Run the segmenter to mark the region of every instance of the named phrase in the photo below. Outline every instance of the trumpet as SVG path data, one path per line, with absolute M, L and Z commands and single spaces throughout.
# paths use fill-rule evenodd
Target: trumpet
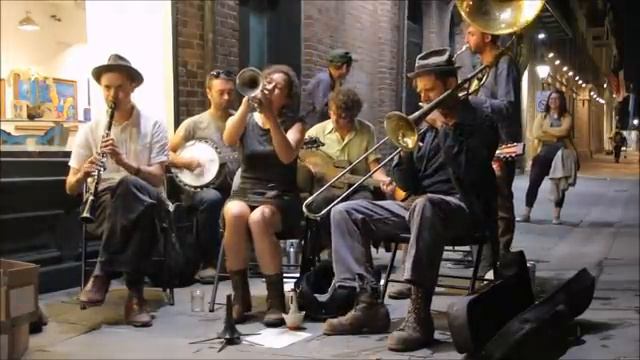
M 247 67 L 239 72 L 236 78 L 236 87 L 239 93 L 248 98 L 254 109 L 260 112 L 262 105 L 262 97 L 265 89 L 261 71 L 253 67 Z
M 418 145 L 419 136 L 428 128 L 426 127 L 418 131 L 418 126 L 422 119 L 441 106 L 453 96 L 463 100 L 476 92 L 486 81 L 493 64 L 485 64 L 475 70 L 456 85 L 428 104 L 420 104 L 420 109 L 409 116 L 397 111 L 389 112 L 384 119 L 384 126 L 387 136 L 342 171 L 310 197 L 303 204 L 303 211 L 308 218 L 315 219 L 322 218 L 335 206 L 349 196 L 376 172 L 403 151 L 409 152 L 414 150 Z M 466 21 L 477 27 L 484 32 L 496 35 L 519 31 L 531 22 L 541 10 L 544 5 L 544 0 L 515 0 L 506 2 L 499 0 L 473 1 L 469 0 L 456 0 L 456 5 Z M 318 213 L 313 213 L 308 209 L 309 205 L 322 193 L 347 174 L 358 164 L 363 161 L 387 141 L 391 141 L 397 148 L 391 155 L 381 161 L 379 165 L 365 175 L 349 189 Z M 514 35 L 507 45 L 496 55 L 497 60 L 508 49 L 515 40 Z M 454 58 L 469 48 L 466 44 L 454 55 Z M 499 15 L 505 13 L 513 14 L 508 19 Z
M 262 73 L 257 69 L 253 67 L 248 67 L 241 70 L 238 74 L 236 78 L 236 87 L 239 93 L 246 97 L 250 98 L 260 93 L 262 89 L 263 84 Z

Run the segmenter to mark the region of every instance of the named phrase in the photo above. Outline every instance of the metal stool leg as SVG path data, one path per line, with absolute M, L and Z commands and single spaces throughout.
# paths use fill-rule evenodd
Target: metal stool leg
M 82 227 L 81 251 L 81 280 L 80 293 L 84 288 L 86 283 L 87 261 L 87 242 L 86 229 L 86 225 L 83 224 Z M 80 302 L 80 310 L 84 310 L 88 308 L 87 305 Z
M 384 305 L 384 301 L 386 294 L 391 273 L 393 268 L 399 245 L 397 242 L 394 242 L 393 247 L 391 258 L 385 275 L 385 279 L 381 295 L 381 301 Z
M 474 292 L 475 291 L 476 281 L 479 269 L 480 264 L 482 260 L 482 257 L 483 245 L 479 245 L 477 250 L 473 269 L 470 283 L 468 291 L 468 295 Z
M 87 250 L 86 226 L 86 225 L 83 224 L 82 227 L 81 251 L 81 282 L 80 287 L 81 291 L 84 287 L 86 282 L 86 272 Z
M 224 244 L 221 244 L 220 248 L 217 262 L 216 267 L 216 273 L 214 279 L 214 283 L 210 301 L 209 306 L 209 312 L 214 312 L 215 308 L 216 300 L 220 277 L 221 267 L 223 261 L 224 255 Z
M 166 279 L 172 279 L 171 275 L 171 269 L 167 265 L 166 255 L 168 252 L 168 247 L 166 239 L 163 248 L 163 261 L 164 277 L 165 281 L 163 281 L 163 287 L 162 291 L 167 297 L 167 301 L 171 307 L 175 305 L 174 287 L 172 283 L 167 286 L 166 282 L 167 283 Z M 168 294 L 166 293 L 168 289 Z
M 162 254 L 159 260 L 162 262 L 162 290 L 167 302 L 171 306 L 175 306 L 174 286 L 172 282 L 173 280 L 172 275 L 173 271 L 168 264 L 167 257 L 166 257 L 169 252 L 169 243 L 176 234 L 176 229 L 175 227 L 173 213 L 171 209 L 165 209 L 166 213 L 160 211 L 160 217 L 157 217 L 155 221 L 157 233 L 161 236 L 162 246 Z M 166 218 L 162 215 L 166 214 Z

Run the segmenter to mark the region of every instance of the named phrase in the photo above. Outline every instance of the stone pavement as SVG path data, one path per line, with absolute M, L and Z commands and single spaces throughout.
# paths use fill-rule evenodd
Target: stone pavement
M 577 186 L 569 191 L 562 217 L 565 224 L 557 226 L 551 225 L 551 204 L 546 198 L 546 181 L 541 190 L 530 224 L 518 224 L 514 249 L 524 249 L 528 259 L 537 262 L 537 283 L 538 296 L 547 293 L 583 267 L 587 267 L 598 279 L 595 296 L 590 307 L 578 320 L 583 338 L 564 353 L 562 359 L 637 359 L 640 353 L 639 314 L 639 221 L 638 156 L 634 154 L 620 164 L 613 164 L 612 158 L 599 157 L 584 165 Z M 39 298 L 45 309 L 55 311 L 43 333 L 32 336 L 30 349 L 25 358 L 39 359 L 104 358 L 114 359 L 135 358 L 238 358 L 246 359 L 333 358 L 397 359 L 418 358 L 455 359 L 463 358 L 455 351 L 448 332 L 443 311 L 454 296 L 437 296 L 434 302 L 438 344 L 431 348 L 409 353 L 394 353 L 386 350 L 386 335 L 327 337 L 321 334 L 321 323 L 305 322 L 306 330 L 312 336 L 282 349 L 267 348 L 246 344 L 228 347 L 217 354 L 218 344 L 188 345 L 190 341 L 213 337 L 222 328 L 223 310 L 219 308 L 213 313 L 194 313 L 190 311 L 190 289 L 198 287 L 204 288 L 208 300 L 211 286 L 194 285 L 190 288 L 177 289 L 176 306 L 162 306 L 156 300 L 152 304 L 157 310 L 153 327 L 139 330 L 122 324 L 123 297 L 112 291 L 103 309 L 90 309 L 80 313 L 72 300 L 78 289 L 43 295 Z M 407 301 L 387 300 L 394 328 L 398 326 L 406 312 Z M 524 194 L 528 181 L 527 176 L 517 176 L 515 187 L 517 212 L 522 211 Z M 255 297 L 265 296 L 264 282 L 252 278 L 251 287 Z M 261 330 L 263 325 L 256 321 L 238 327 L 242 332 L 249 333 Z M 230 283 L 226 281 L 221 284 L 220 294 L 230 293 Z M 380 251 L 375 260 L 384 264 L 388 255 Z M 148 296 L 158 299 L 157 290 L 149 289 Z

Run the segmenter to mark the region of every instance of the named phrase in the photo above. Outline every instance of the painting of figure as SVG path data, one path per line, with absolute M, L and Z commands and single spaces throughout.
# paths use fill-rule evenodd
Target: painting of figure
M 13 79 L 14 95 L 14 100 L 26 101 L 31 108 L 37 108 L 37 113 L 42 114 L 40 119 L 50 120 L 73 121 L 77 120 L 77 86 L 75 81 L 49 77 L 22 79 L 19 74 L 15 74 Z

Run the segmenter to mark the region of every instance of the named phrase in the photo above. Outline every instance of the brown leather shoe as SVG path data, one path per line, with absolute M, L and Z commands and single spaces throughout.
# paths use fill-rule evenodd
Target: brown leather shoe
M 79 296 L 79 300 L 83 305 L 90 306 L 98 306 L 103 304 L 105 300 L 110 284 L 110 279 L 103 275 L 93 275 L 90 279 L 86 285 L 82 290 Z
M 126 324 L 131 325 L 135 327 L 147 327 L 152 325 L 152 318 L 151 314 L 147 311 L 146 306 L 146 302 L 144 298 L 141 293 L 129 291 L 129 293 L 125 307 L 125 320 Z
M 390 325 L 390 316 L 387 307 L 378 300 L 380 296 L 378 291 L 365 291 L 358 295 L 358 303 L 350 312 L 343 316 L 326 320 L 323 326 L 323 331 L 324 335 L 344 335 L 375 334 L 386 333 Z

